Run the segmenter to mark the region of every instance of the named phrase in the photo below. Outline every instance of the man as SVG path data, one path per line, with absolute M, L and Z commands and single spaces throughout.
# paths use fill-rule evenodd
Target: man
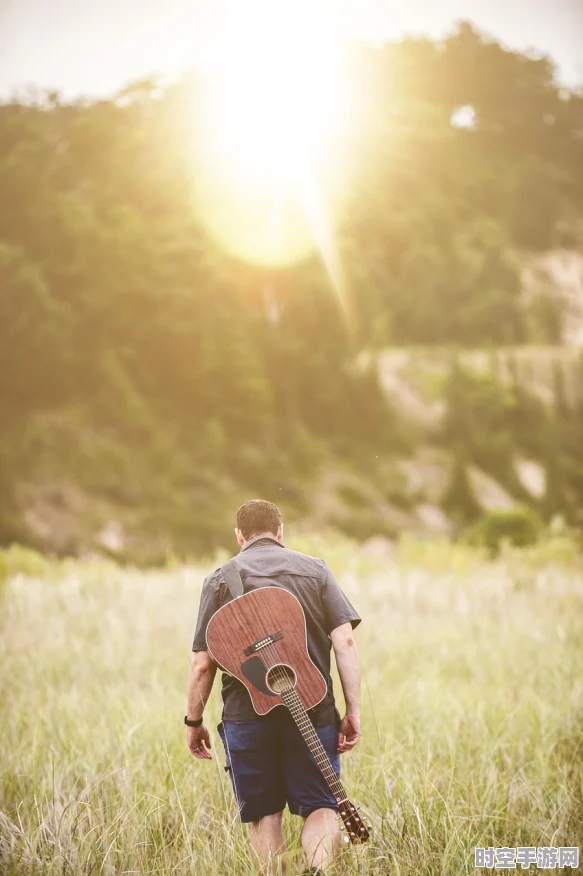
M 280 705 L 264 716 L 257 716 L 246 688 L 238 679 L 222 674 L 223 715 L 218 730 L 226 750 L 226 768 L 230 774 L 242 821 L 251 824 L 250 841 L 262 867 L 268 870 L 270 860 L 286 851 L 281 818 L 287 802 L 291 812 L 303 817 L 302 844 L 312 874 L 321 872 L 338 851 L 340 837 L 336 802 L 287 709 Z M 309 655 L 328 683 L 324 700 L 308 712 L 337 775 L 341 774 L 339 755 L 354 748 L 360 737 L 360 682 L 358 657 L 352 631 L 361 620 L 322 560 L 286 548 L 283 542 L 283 524 L 278 507 L 270 502 L 254 499 L 238 508 L 236 536 L 241 549 L 236 562 L 246 591 L 264 586 L 281 586 L 298 597 L 306 617 Z M 208 652 L 205 635 L 208 623 L 215 612 L 231 598 L 219 568 L 204 580 L 194 642 L 188 689 L 188 724 L 187 744 L 195 759 L 210 759 L 210 736 L 201 718 L 213 684 L 217 667 Z M 335 704 L 330 673 L 330 651 L 333 646 L 346 704 L 346 714 L 341 720 Z

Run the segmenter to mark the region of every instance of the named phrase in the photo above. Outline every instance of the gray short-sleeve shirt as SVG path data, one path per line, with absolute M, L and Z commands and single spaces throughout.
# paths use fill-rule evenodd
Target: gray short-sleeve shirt
M 247 542 L 238 554 L 237 562 L 245 592 L 263 586 L 280 586 L 290 591 L 300 601 L 306 617 L 308 649 L 311 658 L 326 680 L 327 694 L 322 702 L 308 712 L 316 727 L 338 721 L 330 673 L 331 631 L 349 621 L 354 629 L 360 623 L 361 619 L 337 583 L 332 573 L 323 560 L 289 549 L 275 537 L 261 536 Z M 207 650 L 206 631 L 209 621 L 216 611 L 232 598 L 218 568 L 204 580 L 192 650 Z M 222 673 L 223 720 L 245 721 L 258 719 L 247 690 L 239 680 Z

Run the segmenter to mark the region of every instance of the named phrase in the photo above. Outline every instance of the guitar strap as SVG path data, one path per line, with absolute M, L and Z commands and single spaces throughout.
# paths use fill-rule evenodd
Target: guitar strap
M 243 594 L 244 590 L 243 583 L 234 557 L 221 567 L 221 572 L 232 598 L 235 599 Z

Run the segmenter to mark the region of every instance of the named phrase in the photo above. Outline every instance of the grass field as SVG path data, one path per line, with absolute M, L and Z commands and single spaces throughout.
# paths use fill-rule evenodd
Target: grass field
M 392 552 L 338 541 L 289 540 L 289 545 L 324 557 L 364 619 L 357 635 L 363 670 L 363 737 L 353 754 L 343 757 L 344 780 L 353 799 L 365 806 L 375 829 L 368 847 L 347 850 L 338 872 L 366 874 L 475 874 L 474 846 L 583 846 L 583 572 L 574 548 L 561 538 L 525 552 L 506 552 L 495 562 L 460 546 L 403 544 Z M 224 755 L 215 728 L 221 712 L 218 685 L 208 709 L 215 755 L 211 762 L 194 762 L 185 745 L 185 689 L 201 582 L 209 567 L 182 566 L 149 572 L 120 568 L 103 560 L 34 562 L 18 551 L 4 557 L 4 581 L 0 586 L 1 635 L 0 800 L 0 873 L 5 874 L 246 874 L 254 871 L 224 766 Z M 300 872 L 299 820 L 286 815 L 289 873 Z

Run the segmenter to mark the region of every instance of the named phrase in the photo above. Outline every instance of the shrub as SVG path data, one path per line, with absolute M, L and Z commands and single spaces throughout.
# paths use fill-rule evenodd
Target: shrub
M 542 530 L 542 521 L 538 513 L 533 509 L 523 505 L 518 505 L 509 510 L 485 512 L 477 522 L 467 530 L 464 540 L 471 544 L 485 546 L 494 554 L 497 554 L 503 542 L 508 542 L 517 547 L 523 547 L 535 544 Z
M 32 577 L 42 576 L 46 573 L 50 566 L 49 561 L 35 550 L 15 543 L 6 548 L 0 549 L 0 583 L 20 573 Z

